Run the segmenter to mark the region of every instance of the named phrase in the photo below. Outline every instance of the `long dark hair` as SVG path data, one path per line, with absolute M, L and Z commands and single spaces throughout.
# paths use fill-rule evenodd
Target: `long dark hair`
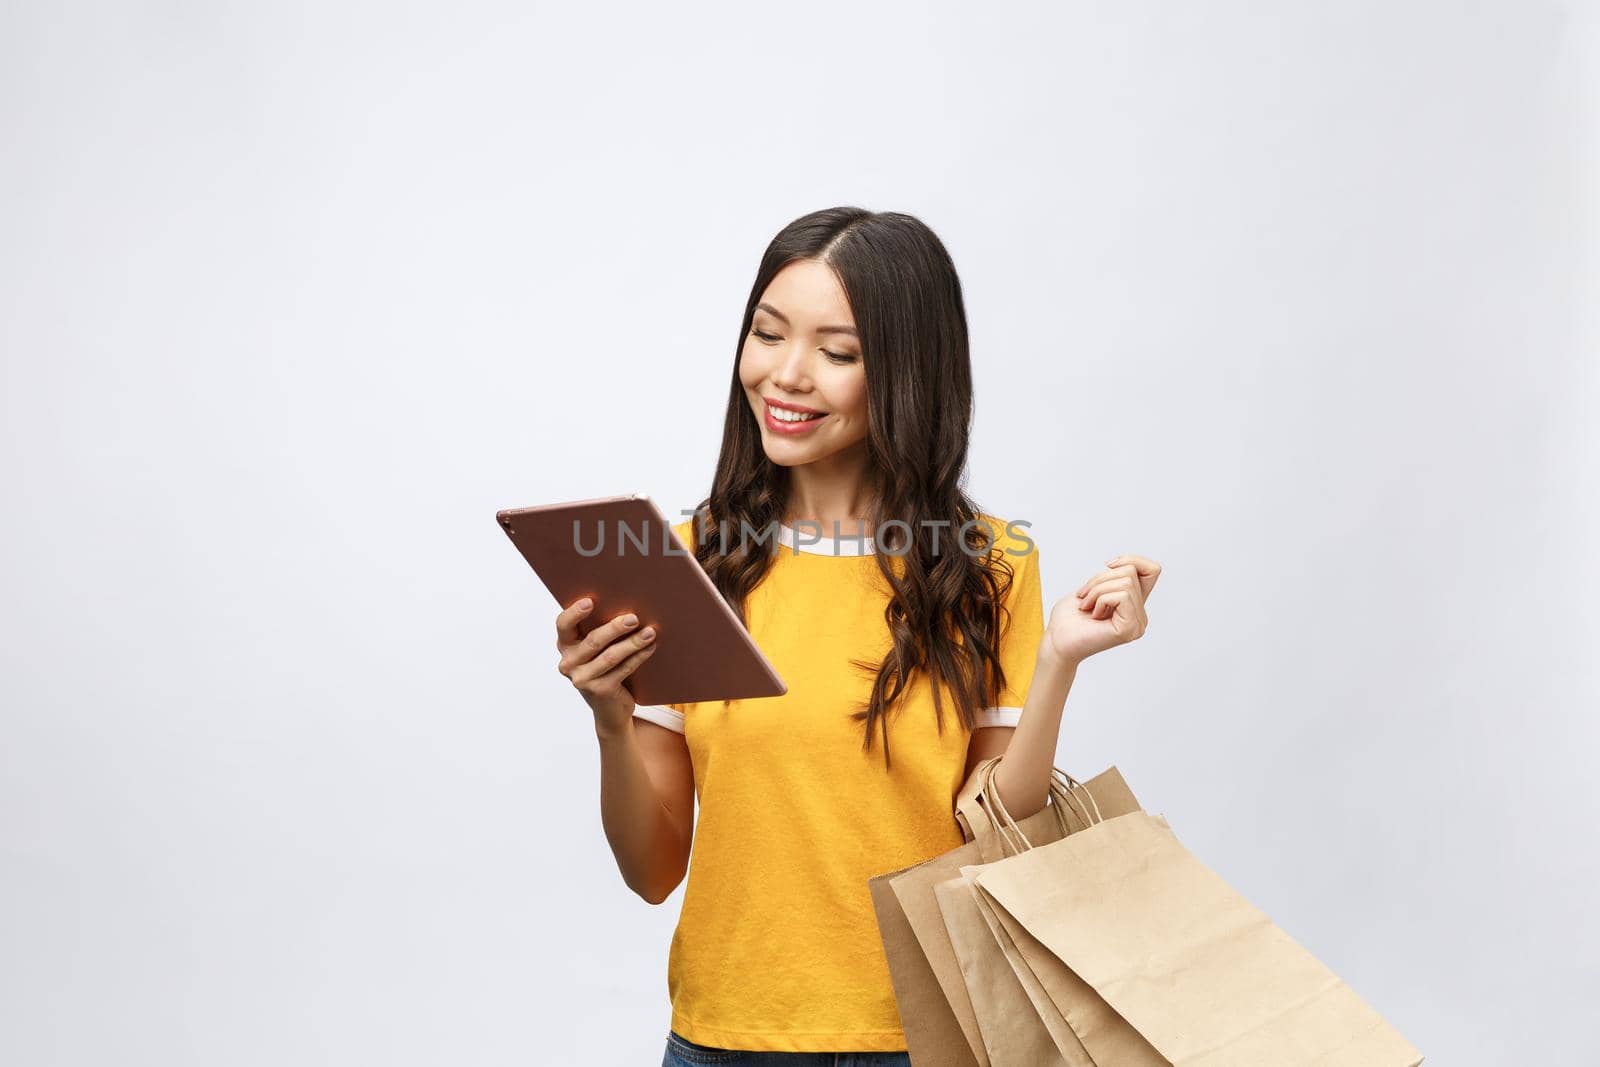
M 870 752 L 875 734 L 882 735 L 886 768 L 890 763 L 886 713 L 921 672 L 931 680 L 938 731 L 945 725 L 940 682 L 951 689 L 960 721 L 971 731 L 979 709 L 992 706 L 1007 682 L 998 657 L 1005 594 L 1014 574 L 1003 553 L 987 551 L 995 541 L 963 487 L 972 414 L 972 377 L 963 297 L 953 261 L 939 238 L 921 221 L 907 214 L 838 207 L 801 216 L 777 233 L 762 257 L 741 323 L 718 463 L 710 495 L 699 503 L 693 525 L 696 557 L 742 620 L 745 600 L 772 564 L 772 549 L 738 535 L 744 527 L 764 532 L 783 519 L 790 470 L 769 460 L 739 375 L 739 359 L 759 300 L 776 274 L 793 260 L 814 259 L 832 268 L 849 300 L 862 350 L 868 405 L 868 487 L 875 500 L 869 530 L 900 535 L 887 544 L 875 537 L 874 554 L 893 593 L 885 613 L 893 644 L 881 663 L 853 660 L 857 668 L 877 672 L 869 703 L 853 716 L 865 722 L 863 748 Z M 957 531 L 965 531 L 967 552 L 951 546 Z

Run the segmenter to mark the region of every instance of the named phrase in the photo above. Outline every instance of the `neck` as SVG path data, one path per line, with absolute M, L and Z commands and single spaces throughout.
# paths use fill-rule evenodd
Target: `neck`
M 791 469 L 783 522 L 791 526 L 802 520 L 817 522 L 830 534 L 836 521 L 840 530 L 849 533 L 857 530 L 858 524 L 869 521 L 874 494 L 868 484 L 865 442 L 861 446 Z

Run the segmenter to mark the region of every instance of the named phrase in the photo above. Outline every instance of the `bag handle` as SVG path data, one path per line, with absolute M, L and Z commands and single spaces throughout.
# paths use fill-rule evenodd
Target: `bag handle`
M 1082 815 L 1086 827 L 1105 821 L 1091 792 L 1065 772 L 1053 767 L 1049 786 L 1050 794 L 1065 837 L 1071 832 L 1065 821 L 1065 808 L 1072 805 Z M 1025 847 L 1016 850 L 1017 854 L 1035 847 L 1026 837 L 1009 812 L 993 783 L 993 775 L 1000 758 L 996 758 L 982 767 L 981 786 L 978 793 L 986 812 L 990 812 L 997 832 L 1003 842 L 1012 843 L 1006 832 L 1013 832 Z M 1093 807 L 1094 817 L 1090 817 L 1089 810 L 1074 793 L 1081 792 Z
M 1034 847 L 1010 815 L 993 784 L 993 773 L 999 762 L 998 759 L 984 768 L 980 792 L 994 819 L 999 834 L 1002 840 L 1008 842 L 1007 830 L 1013 831 L 1022 842 L 1024 847 L 1015 851 L 1015 855 Z M 1052 795 L 1060 787 L 1053 773 L 1049 784 Z M 1063 834 L 1067 829 L 1063 821 Z M 1062 817 L 1058 809 L 1058 818 Z
M 996 756 L 982 762 L 976 767 L 956 799 L 957 820 L 969 840 L 976 842 L 982 840 L 987 845 L 991 843 L 991 836 L 1000 842 L 998 853 L 1003 856 L 1021 851 L 993 816 L 991 807 L 983 795 L 988 789 L 987 778 L 1001 757 Z M 1073 831 L 1068 823 L 1058 787 L 1052 781 L 1052 794 L 1058 796 L 1057 805 L 1052 805 L 1063 836 Z M 982 846 L 980 850 L 986 855 L 995 849 Z
M 955 804 L 957 820 L 969 840 L 975 841 L 991 832 L 997 832 L 992 819 L 982 802 L 983 775 L 987 764 L 1000 758 L 992 757 L 975 767 L 975 772 L 957 795 Z
M 993 830 L 994 836 L 1000 843 L 998 851 L 1000 857 L 1018 854 L 1033 846 L 1015 823 L 1008 826 L 994 816 L 992 797 L 995 793 L 992 776 L 1000 761 L 997 757 L 980 766 L 975 777 L 975 788 L 972 799 L 973 805 Z M 1049 806 L 1054 814 L 1062 837 L 1072 832 L 1066 816 L 1066 806 L 1059 783 L 1052 777 L 1049 786 L 1052 801 Z M 1022 840 L 1022 845 L 1016 844 L 1010 836 L 1013 832 Z
M 1086 828 L 1104 821 L 1092 792 L 1083 784 L 1061 769 L 1052 767 L 1052 781 L 1061 781 L 1063 793 L 1070 804 L 1075 802 L 1076 811 L 1083 817 Z M 1089 813 L 1089 807 L 1085 807 L 1078 795 L 1088 798 L 1089 805 L 1093 810 L 1093 818 Z

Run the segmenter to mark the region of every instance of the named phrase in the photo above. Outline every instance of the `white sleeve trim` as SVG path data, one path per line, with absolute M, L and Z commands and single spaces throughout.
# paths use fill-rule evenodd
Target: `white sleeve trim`
M 977 714 L 975 721 L 975 728 L 996 727 L 1016 727 L 1020 722 L 1022 707 L 994 707 L 980 710 Z
M 652 722 L 681 734 L 685 732 L 683 713 L 664 706 L 656 706 L 636 705 L 633 716 Z

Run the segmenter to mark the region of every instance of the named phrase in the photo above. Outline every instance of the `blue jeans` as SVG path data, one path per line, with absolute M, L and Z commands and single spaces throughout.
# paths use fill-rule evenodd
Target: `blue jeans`
M 723 1067 L 911 1067 L 909 1053 L 904 1051 L 886 1052 L 785 1052 L 729 1050 L 696 1044 L 669 1030 L 662 1067 L 703 1067 L 708 1064 Z

